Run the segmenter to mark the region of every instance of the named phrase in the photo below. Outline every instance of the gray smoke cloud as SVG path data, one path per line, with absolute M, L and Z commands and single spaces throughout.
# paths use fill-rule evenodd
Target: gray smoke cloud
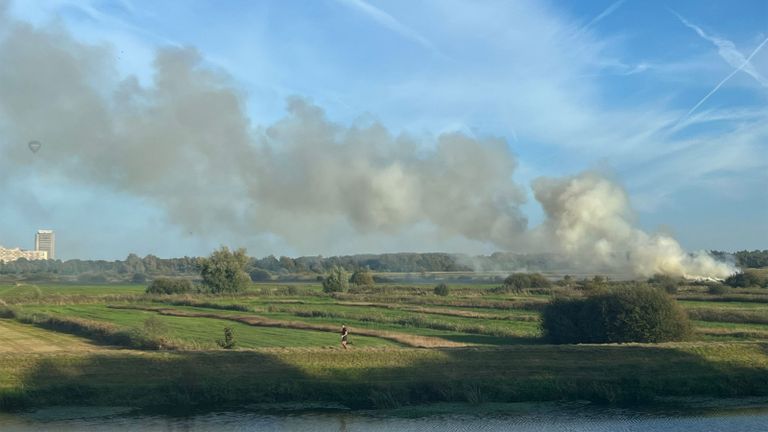
M 541 179 L 534 184 L 535 195 L 545 209 L 549 220 L 531 233 L 519 206 L 526 201 L 526 190 L 512 181 L 516 160 L 503 139 L 478 139 L 459 133 L 442 134 L 428 143 L 392 133 L 378 122 L 345 126 L 331 122 L 320 107 L 298 97 L 288 100 L 286 117 L 270 125 L 252 125 L 245 111 L 244 97 L 226 74 L 206 66 L 195 49 L 160 49 L 155 57 L 153 82 L 146 86 L 133 77 L 118 79 L 109 47 L 90 46 L 76 41 L 59 27 L 38 29 L 3 16 L 0 4 L 0 156 L 0 182 L 27 173 L 33 165 L 40 172 L 142 198 L 165 211 L 171 221 L 197 233 L 272 233 L 302 251 L 323 250 L 327 245 L 327 233 L 344 226 L 358 233 L 398 234 L 425 222 L 446 236 L 459 236 L 509 249 L 523 245 L 538 249 L 553 247 L 575 258 L 595 259 L 642 275 L 661 272 L 699 276 L 725 277 L 730 270 L 704 256 L 689 257 L 671 237 L 650 236 L 631 226 L 626 194 L 609 180 L 589 174 L 561 180 Z M 44 147 L 34 155 L 26 147 L 30 139 L 42 141 Z
M 132 77 L 116 82 L 109 49 L 79 44 L 60 29 L 41 30 L 13 21 L 0 46 L 0 64 L 14 66 L 0 69 L 0 110 L 5 133 L 3 167 L 6 172 L 18 171 L 33 162 L 44 164 L 43 171 L 145 198 L 166 211 L 170 219 L 196 232 L 271 232 L 312 251 L 322 247 L 323 234 L 342 220 L 359 233 L 394 233 L 424 220 L 442 232 L 484 242 L 515 238 L 528 224 L 517 207 L 525 200 L 525 192 L 510 180 L 517 162 L 502 139 L 475 139 L 459 133 L 439 135 L 433 143 L 419 143 L 404 135 L 395 136 L 378 123 L 346 127 L 330 122 L 320 108 L 300 98 L 290 99 L 286 118 L 266 127 L 252 127 L 246 114 L 241 94 L 225 74 L 203 66 L 203 61 L 194 49 L 161 49 L 156 56 L 153 83 L 145 87 Z M 46 144 L 42 151 L 31 156 L 25 146 L 29 136 Z

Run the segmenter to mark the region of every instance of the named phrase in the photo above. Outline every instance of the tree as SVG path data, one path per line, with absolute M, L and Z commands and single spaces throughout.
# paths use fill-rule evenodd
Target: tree
M 547 305 L 542 312 L 542 329 L 546 338 L 553 343 L 603 343 L 679 341 L 687 339 L 691 332 L 691 325 L 687 315 L 679 305 L 662 290 L 644 285 L 617 287 L 585 298 L 557 299 Z
M 372 273 L 368 268 L 363 270 L 359 270 L 354 272 L 351 277 L 349 281 L 357 286 L 373 286 L 375 282 Z
M 281 256 L 279 260 L 280 267 L 288 271 L 289 272 L 295 272 L 296 268 L 296 266 L 295 262 L 292 258 L 285 256 Z
M 125 264 L 128 268 L 130 272 L 137 273 L 145 273 L 146 271 L 144 263 L 140 257 L 133 253 L 128 255 L 125 261 Z
M 239 249 L 235 251 L 231 251 L 225 245 L 219 249 L 213 252 L 210 257 L 201 259 L 199 265 L 203 283 L 211 293 L 217 294 L 228 293 L 237 293 L 245 290 L 250 282 L 250 276 L 244 271 L 248 261 L 245 249 Z
M 344 292 L 348 290 L 348 277 L 346 272 L 341 266 L 333 266 L 327 277 L 324 278 L 322 283 L 324 292 L 328 293 L 333 292 Z

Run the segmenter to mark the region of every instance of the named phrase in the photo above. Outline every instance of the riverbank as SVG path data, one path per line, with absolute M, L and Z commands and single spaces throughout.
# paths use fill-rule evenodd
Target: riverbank
M 86 352 L 26 353 L 0 353 L 0 408 L 7 410 L 38 406 L 69 405 L 115 406 L 212 406 L 236 403 L 324 402 L 337 404 L 354 409 L 387 409 L 437 402 L 485 403 L 566 400 L 584 400 L 613 404 L 648 402 L 660 397 L 740 397 L 768 395 L 768 343 L 704 343 L 554 346 L 550 345 L 520 345 L 512 347 L 489 347 L 426 349 L 369 348 L 346 351 L 333 348 L 300 348 L 227 351 L 190 351 L 162 352 L 119 350 Z

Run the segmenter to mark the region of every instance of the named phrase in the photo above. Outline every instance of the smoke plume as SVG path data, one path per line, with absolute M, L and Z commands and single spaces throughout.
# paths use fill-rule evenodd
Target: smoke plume
M 0 68 L 0 105 L 2 126 L 5 131 L 3 166 L 5 172 L 19 171 L 34 162 L 46 165 L 42 171 L 140 196 L 165 209 L 170 219 L 198 233 L 228 229 L 238 232 L 270 232 L 317 250 L 312 237 L 342 220 L 360 233 L 377 232 L 392 233 L 419 222 L 427 222 L 442 232 L 484 242 L 515 237 L 528 224 L 517 207 L 525 200 L 525 192 L 511 181 L 516 162 L 502 139 L 475 139 L 459 133 L 439 135 L 433 143 L 419 143 L 403 135 L 397 137 L 378 123 L 345 127 L 330 122 L 320 108 L 298 97 L 288 101 L 288 117 L 266 127 L 251 127 L 240 93 L 224 74 L 202 66 L 202 59 L 194 49 L 161 49 L 156 56 L 152 86 L 143 86 L 133 76 L 115 83 L 109 49 L 81 45 L 59 30 L 39 31 L 21 23 L 13 23 L 0 46 L 0 64 L 13 66 Z M 46 145 L 38 154 L 30 154 L 25 145 L 30 136 Z
M 630 226 L 626 195 L 612 183 L 591 174 L 560 180 L 538 180 L 534 185 L 535 195 L 547 211 L 548 221 L 531 235 L 519 206 L 526 201 L 526 191 L 511 180 L 517 161 L 502 139 L 477 139 L 460 133 L 444 134 L 427 143 L 388 130 L 378 122 L 344 126 L 329 121 L 321 108 L 299 97 L 288 100 L 286 117 L 270 125 L 251 125 L 241 93 L 226 74 L 206 66 L 195 49 L 162 48 L 156 55 L 152 84 L 142 84 L 136 77 L 117 78 L 110 48 L 79 43 L 60 28 L 38 29 L 3 16 L 0 11 L 0 131 L 0 184 L 11 177 L 28 175 L 33 165 L 38 172 L 139 197 L 164 210 L 171 221 L 197 233 L 271 233 L 301 251 L 317 252 L 328 242 L 327 233 L 346 226 L 350 235 L 365 233 L 397 234 L 419 224 L 428 224 L 439 233 L 489 243 L 508 249 L 531 240 L 544 238 L 569 255 L 630 269 L 637 274 L 665 272 L 695 276 L 723 276 L 731 270 L 703 256 L 689 257 L 671 237 L 650 236 Z M 32 154 L 25 143 L 33 139 L 45 144 L 38 153 Z
M 696 278 L 724 278 L 735 271 L 729 264 L 716 261 L 707 253 L 687 254 L 674 238 L 661 234 L 650 235 L 633 226 L 628 198 L 624 190 L 614 183 L 596 173 L 588 172 L 575 176 L 561 179 L 541 178 L 536 180 L 533 185 L 534 194 L 546 213 L 547 220 L 537 232 L 543 239 L 557 245 L 563 253 L 587 268 L 604 267 L 637 275 L 649 275 L 660 273 Z

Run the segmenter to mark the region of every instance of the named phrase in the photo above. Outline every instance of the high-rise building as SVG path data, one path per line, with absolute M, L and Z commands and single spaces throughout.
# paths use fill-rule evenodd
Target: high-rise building
M 55 259 L 55 233 L 51 230 L 38 230 L 35 237 L 35 251 L 43 251 L 47 252 L 47 259 Z

